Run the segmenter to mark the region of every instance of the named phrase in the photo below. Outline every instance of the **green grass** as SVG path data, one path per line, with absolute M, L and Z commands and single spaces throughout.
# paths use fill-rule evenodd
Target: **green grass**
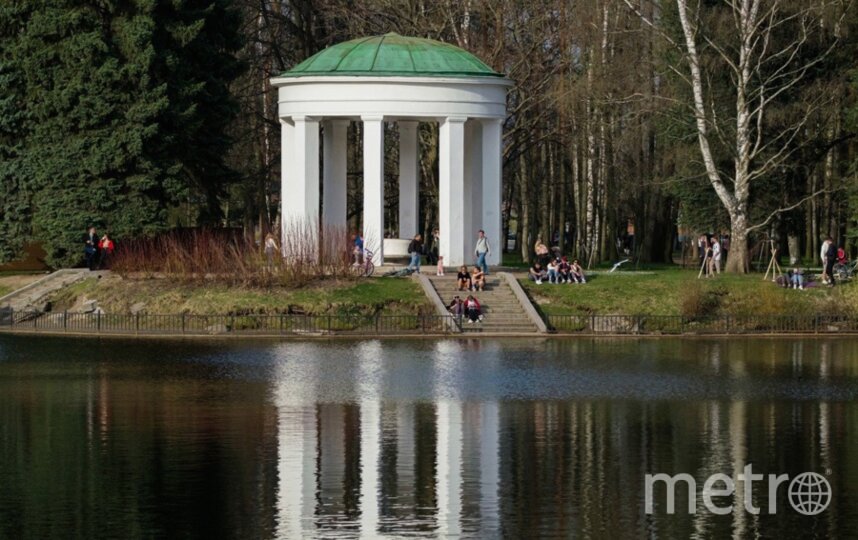
M 268 289 L 234 287 L 218 284 L 185 284 L 162 279 L 124 279 L 113 277 L 104 280 L 88 279 L 74 284 L 56 293 L 52 299 L 56 309 L 71 309 L 84 298 L 94 300 L 109 313 L 127 313 L 134 304 L 144 303 L 146 312 L 156 314 L 188 313 L 193 314 L 273 314 L 291 312 L 319 314 L 413 314 L 419 311 L 430 311 L 430 306 L 418 283 L 410 279 L 392 278 L 375 278 L 352 282 L 334 282 L 293 290 L 275 287 Z
M 0 297 L 4 296 L 9 293 L 13 290 L 9 287 L 5 287 L 7 286 L 0 285 Z
M 697 279 L 697 271 L 670 268 L 665 269 L 591 274 L 589 283 L 583 285 L 569 284 L 554 285 L 547 283 L 537 285 L 525 279 L 520 281 L 545 314 L 608 315 L 751 315 L 755 314 L 778 315 L 852 312 L 858 305 L 858 285 L 850 284 L 832 289 L 821 287 L 799 291 L 781 288 L 768 281 L 763 281 L 761 274 L 738 275 L 724 274 L 712 279 Z
M 529 263 L 522 262 L 522 257 L 520 251 L 514 251 L 510 252 L 503 253 L 502 258 L 502 265 L 506 267 L 527 269 L 529 267 Z

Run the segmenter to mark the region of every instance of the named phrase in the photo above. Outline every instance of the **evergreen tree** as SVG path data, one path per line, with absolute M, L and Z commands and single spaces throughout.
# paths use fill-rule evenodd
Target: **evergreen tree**
M 3 3 L 0 7 L 0 88 L 5 89 L 0 95 L 0 261 L 13 259 L 19 254 L 28 235 L 31 212 L 28 187 L 23 180 L 20 157 L 24 135 L 24 111 L 22 107 L 24 100 L 24 84 L 22 75 L 14 63 L 10 53 L 12 45 L 18 34 L 18 23 L 22 18 L 24 6 Z
M 224 127 L 235 115 L 227 89 L 239 67 L 228 59 L 236 48 L 238 21 L 221 1 L 175 2 L 164 0 L 138 0 L 134 2 L 75 2 L 68 0 L 39 0 L 16 12 L 21 31 L 8 50 L 10 74 L 20 73 L 23 79 L 25 122 L 15 128 L 21 143 L 15 169 L 32 197 L 30 228 L 34 239 L 41 241 L 53 265 L 75 264 L 80 258 L 82 233 L 91 224 L 110 231 L 119 239 L 168 229 L 168 208 L 199 194 L 215 209 L 219 188 L 233 177 L 222 161 L 230 143 L 223 135 Z M 28 215 L 20 210 L 16 217 L 21 224 Z

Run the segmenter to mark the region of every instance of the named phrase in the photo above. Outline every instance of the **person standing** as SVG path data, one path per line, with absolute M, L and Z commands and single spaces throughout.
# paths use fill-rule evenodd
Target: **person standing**
M 837 246 L 830 237 L 827 240 L 828 245 L 825 260 L 825 273 L 828 277 L 828 283 L 832 288 L 835 284 L 834 274 L 833 270 L 837 255 Z
M 274 258 L 278 248 L 276 241 L 272 233 L 269 232 L 266 236 L 264 246 L 264 251 L 266 256 L 267 264 L 267 269 L 271 272 L 274 268 Z
M 708 238 L 707 238 L 706 234 L 702 234 L 698 239 L 698 249 L 699 265 L 703 273 L 707 273 L 707 269 L 706 267 L 708 264 L 707 256 L 709 248 Z
M 715 273 L 720 274 L 721 266 L 721 246 L 719 242 L 717 237 L 713 236 L 710 249 L 711 251 L 711 259 L 709 271 L 710 272 L 710 276 L 714 277 Z
M 541 238 L 537 238 L 537 239 L 534 245 L 534 250 L 537 260 L 543 268 L 546 266 L 550 258 L 549 251 L 548 247 L 542 242 Z
M 427 254 L 427 260 L 429 264 L 435 264 L 439 262 L 440 231 L 437 228 L 432 231 L 432 237 L 431 248 Z
M 105 233 L 99 242 L 98 245 L 100 255 L 98 267 L 99 269 L 108 267 L 110 259 L 114 251 L 114 242 L 109 237 L 107 233 Z
M 88 232 L 85 238 L 85 258 L 87 267 L 91 271 L 95 270 L 98 263 L 98 251 L 99 239 L 95 227 L 91 226 L 88 230 Z
M 491 248 L 488 239 L 485 234 L 485 230 L 479 230 L 475 249 L 475 253 L 477 260 L 477 265 L 482 271 L 484 275 L 488 275 L 489 273 L 486 257 L 491 253 Z
M 354 233 L 353 246 L 354 266 L 358 266 L 363 263 L 364 255 L 364 240 L 360 232 Z
M 827 238 L 823 241 L 820 252 L 820 256 L 823 268 L 823 272 L 822 277 L 823 283 L 826 284 L 831 280 L 831 275 L 827 273 L 828 266 L 827 263 L 827 254 L 830 246 L 832 242 L 830 238 Z
M 408 252 L 411 258 L 410 262 L 407 268 L 413 270 L 418 273 L 420 273 L 421 256 L 423 251 L 423 244 L 421 235 L 417 233 L 409 244 L 408 248 Z

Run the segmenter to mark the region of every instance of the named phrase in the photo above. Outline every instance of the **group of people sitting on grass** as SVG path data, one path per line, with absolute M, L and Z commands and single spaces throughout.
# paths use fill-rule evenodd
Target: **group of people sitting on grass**
M 476 322 L 481 323 L 483 320 L 482 308 L 479 302 L 472 294 L 463 300 L 458 294 L 453 299 L 449 306 L 447 306 L 449 312 L 457 318 L 467 318 L 468 324 L 472 324 Z
M 566 256 L 550 258 L 545 266 L 538 261 L 531 266 L 528 273 L 528 278 L 540 286 L 545 280 L 552 284 L 571 283 L 582 284 L 586 283 L 586 278 L 582 267 L 576 258 L 570 263 Z

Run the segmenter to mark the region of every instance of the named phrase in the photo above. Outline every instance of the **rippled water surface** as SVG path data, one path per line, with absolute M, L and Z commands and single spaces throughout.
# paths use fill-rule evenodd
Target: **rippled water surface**
M 858 529 L 858 340 L 677 339 L 599 340 L 241 342 L 86 340 L 0 335 L 0 538 L 128 538 L 501 537 L 685 538 L 689 537 L 856 538 Z M 760 474 L 822 473 L 831 484 L 832 504 L 812 518 L 799 514 L 789 505 L 787 483 L 770 499 L 766 481 L 714 501 L 734 509 L 718 516 L 703 507 L 702 484 L 714 472 L 736 477 L 748 463 Z M 653 513 L 646 512 L 644 488 L 647 473 L 689 473 L 698 483 L 697 513 L 687 513 L 687 489 L 678 488 L 676 514 L 667 514 L 665 489 L 655 489 Z M 758 515 L 745 511 L 745 503 L 762 508 Z

